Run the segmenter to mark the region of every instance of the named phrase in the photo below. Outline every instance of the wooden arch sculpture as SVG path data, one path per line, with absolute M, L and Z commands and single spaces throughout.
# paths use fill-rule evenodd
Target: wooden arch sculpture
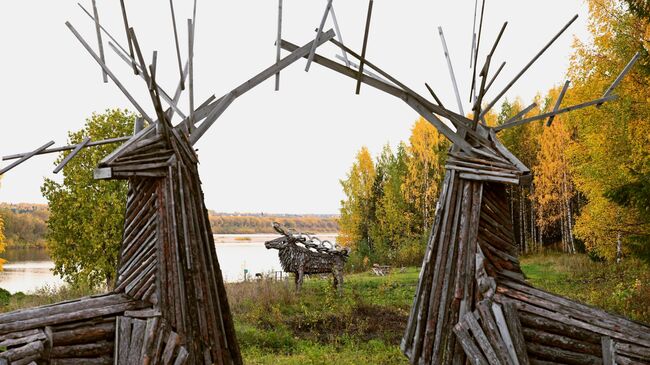
M 436 218 L 426 252 L 402 348 L 412 364 L 650 364 L 650 327 L 534 288 L 527 284 L 519 266 L 505 185 L 530 183 L 530 171 L 497 140 L 496 131 L 540 119 L 551 123 L 555 115 L 613 100 L 613 91 L 638 58 L 633 59 L 600 99 L 560 109 L 567 82 L 552 112 L 525 118 L 532 105 L 500 127 L 492 128 L 483 124 L 483 117 L 574 20 L 575 16 L 487 106 L 483 107 L 485 95 L 504 64 L 488 79 L 492 56 L 505 29 L 505 24 L 480 69 L 476 66 L 481 38 L 482 19 L 473 49 L 472 118 L 465 117 L 447 51 L 446 54 L 459 107 L 458 113 L 445 108 L 428 84 L 435 103 L 428 100 L 365 59 L 373 1 L 369 5 L 361 56 L 342 44 L 332 4 L 329 0 L 315 40 L 301 47 L 282 40 L 279 21 L 276 63 L 219 99 L 213 96 L 195 109 L 192 86 L 193 20 L 188 20 L 189 56 L 183 67 L 176 36 L 180 81 L 173 98 L 156 83 L 156 52 L 150 65 L 146 65 L 133 28 L 129 28 L 124 1 L 120 1 L 129 45 L 125 49 L 100 24 L 94 0 L 93 9 L 99 47 L 98 55 L 68 22 L 67 26 L 101 67 L 104 80 L 112 79 L 141 115 L 134 135 L 97 142 L 86 139 L 76 145 L 52 148 L 52 141 L 30 152 L 3 157 L 18 160 L 0 170 L 1 175 L 37 154 L 71 151 L 54 171 L 59 172 L 81 149 L 107 143 L 124 143 L 102 161 L 94 176 L 100 179 L 127 179 L 130 184 L 116 288 L 110 293 L 0 315 L 0 345 L 8 349 L 0 354 L 0 364 L 242 364 L 197 172 L 198 158 L 192 147 L 235 99 L 275 74 L 278 89 L 280 71 L 303 57 L 307 59 L 307 70 L 313 62 L 356 80 L 357 94 L 362 82 L 403 100 L 453 142 Z M 157 118 L 150 118 L 105 64 L 102 35 L 110 37 L 109 46 L 147 83 Z M 328 40 L 342 50 L 344 65 L 317 54 L 316 49 Z M 185 115 L 176 105 L 189 77 L 190 112 Z M 330 13 L 340 41 L 332 31 L 322 32 Z M 179 114 L 181 121 L 173 126 L 172 115 Z M 291 52 L 280 59 L 280 48 Z M 348 59 L 348 54 L 358 59 L 358 66 Z

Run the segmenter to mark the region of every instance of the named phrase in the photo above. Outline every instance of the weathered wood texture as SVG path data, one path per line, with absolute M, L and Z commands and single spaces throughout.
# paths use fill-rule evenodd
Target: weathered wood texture
M 480 157 L 451 152 L 447 164 L 447 171 L 435 221 L 427 248 L 414 302 L 401 348 L 412 364 L 493 364 L 513 365 L 536 364 L 606 364 L 650 364 L 650 327 L 534 288 L 527 283 L 520 267 L 505 183 L 519 184 L 530 172 L 497 141 L 493 131 L 489 137 L 494 144 Z
M 304 274 L 311 274 L 332 273 L 334 286 L 341 294 L 343 282 L 343 269 L 348 257 L 349 250 L 347 248 L 339 249 L 328 241 L 321 241 L 317 237 L 313 237 L 307 234 L 293 233 L 288 230 L 283 228 L 277 223 L 273 223 L 273 228 L 283 236 L 276 239 L 265 242 L 266 249 L 277 249 L 279 252 L 279 257 L 283 270 L 295 274 L 295 279 L 296 289 L 300 291 L 304 278 Z

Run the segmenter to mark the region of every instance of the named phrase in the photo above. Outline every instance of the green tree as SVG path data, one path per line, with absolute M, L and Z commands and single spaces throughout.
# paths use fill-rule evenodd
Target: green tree
M 41 190 L 49 204 L 50 214 L 48 225 L 48 248 L 55 265 L 54 271 L 73 285 L 83 285 L 94 286 L 105 284 L 110 287 L 115 279 L 115 272 L 118 261 L 118 253 L 122 235 L 127 192 L 127 183 L 123 181 L 94 180 L 93 171 L 99 162 L 114 149 L 116 145 L 107 145 L 83 149 L 63 170 L 63 184 L 46 178 Z M 132 133 L 135 115 L 124 110 L 108 110 L 103 114 L 94 114 L 88 119 L 82 130 L 69 133 L 69 142 L 73 144 L 78 143 L 85 137 L 97 140 L 128 135 Z M 59 163 L 70 152 L 63 152 L 55 163 Z
M 337 240 L 343 245 L 353 248 L 360 257 L 365 258 L 370 256 L 373 251 L 373 247 L 370 235 L 370 231 L 374 215 L 373 208 L 373 190 L 376 174 L 375 167 L 371 155 L 365 146 L 358 153 L 352 167 L 345 180 L 340 181 L 346 198 L 341 203 L 340 231 Z
M 576 142 L 569 151 L 571 157 L 576 188 L 587 200 L 576 220 L 576 237 L 582 239 L 590 252 L 606 259 L 618 261 L 636 245 L 642 251 L 649 249 L 650 222 L 643 201 L 649 201 L 650 197 L 644 199 L 644 182 L 650 177 L 650 155 L 648 151 L 650 123 L 650 106 L 648 102 L 650 91 L 648 60 L 648 19 L 631 12 L 622 2 L 612 0 L 588 0 L 590 14 L 589 29 L 593 39 L 588 43 L 577 42 L 569 74 L 575 85 L 568 97 L 567 104 L 601 95 L 632 56 L 637 52 L 641 52 L 641 59 L 615 91 L 619 99 L 598 109 L 587 109 L 568 115 L 566 119 L 574 129 Z
M 409 157 L 407 167 L 408 171 L 404 183 L 403 190 L 408 201 L 415 206 L 417 214 L 414 218 L 420 222 L 417 230 L 420 234 L 427 234 L 433 222 L 436 204 L 440 190 L 445 171 L 444 167 L 447 154 L 450 144 L 447 139 L 421 116 L 413 126 L 408 148 Z
M 0 253 L 5 251 L 5 250 L 6 245 L 4 232 L 5 230 L 3 217 L 0 213 Z M 2 265 L 5 261 L 1 259 L 0 260 L 0 270 L 2 269 Z M 0 174 L 0 186 L 1 184 L 2 177 Z

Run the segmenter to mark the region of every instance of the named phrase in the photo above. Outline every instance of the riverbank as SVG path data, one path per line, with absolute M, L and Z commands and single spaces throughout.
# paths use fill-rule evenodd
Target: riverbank
M 419 268 L 411 267 L 401 272 L 397 270 L 385 277 L 378 277 L 370 273 L 345 275 L 344 293 L 340 298 L 331 287 L 331 279 L 312 278 L 306 280 L 301 295 L 295 294 L 292 280 L 279 282 L 267 280 L 226 284 L 230 306 L 234 317 L 238 339 L 246 364 L 260 365 L 283 364 L 341 364 L 346 365 L 369 364 L 408 365 L 398 347 L 405 328 L 418 279 Z M 522 268 L 533 285 L 643 322 L 650 323 L 650 268 L 646 263 L 634 260 L 627 260 L 618 265 L 590 261 L 586 255 L 545 254 L 522 258 Z M 33 295 L 12 295 L 7 305 L 0 306 L 0 312 L 46 304 L 90 294 L 92 292 L 64 288 L 57 290 L 42 290 Z

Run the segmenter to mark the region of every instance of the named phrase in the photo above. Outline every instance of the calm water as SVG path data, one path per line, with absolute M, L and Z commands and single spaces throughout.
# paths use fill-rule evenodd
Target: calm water
M 244 270 L 248 270 L 250 277 L 256 273 L 267 273 L 281 270 L 276 250 L 267 250 L 264 246 L 265 241 L 278 237 L 278 235 L 268 234 L 253 234 L 249 235 L 215 235 L 216 249 L 224 280 L 231 282 L 244 280 Z M 61 286 L 63 282 L 60 277 L 54 275 L 51 270 L 54 266 L 45 249 L 7 249 L 0 257 L 8 261 L 3 265 L 4 271 L 0 272 L 0 287 L 14 293 L 20 291 L 28 293 L 44 286 Z M 319 238 L 334 242 L 336 234 L 320 234 Z

